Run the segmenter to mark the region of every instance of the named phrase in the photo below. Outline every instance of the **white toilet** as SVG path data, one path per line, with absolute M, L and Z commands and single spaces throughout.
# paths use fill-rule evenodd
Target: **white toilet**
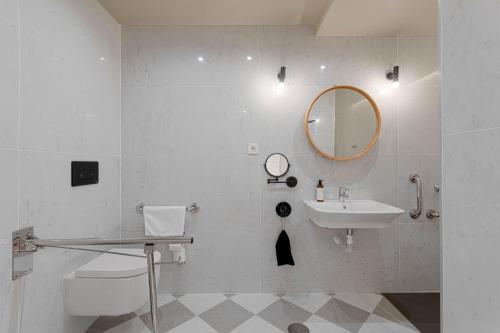
M 146 259 L 142 258 L 112 254 L 102 254 L 65 277 L 65 300 L 68 313 L 77 316 L 116 316 L 136 311 L 149 302 L 149 291 Z M 112 251 L 138 255 L 144 255 L 144 249 L 113 249 Z M 155 250 L 154 257 L 156 262 L 161 261 L 161 254 Z M 159 268 L 156 272 L 156 282 L 159 282 Z

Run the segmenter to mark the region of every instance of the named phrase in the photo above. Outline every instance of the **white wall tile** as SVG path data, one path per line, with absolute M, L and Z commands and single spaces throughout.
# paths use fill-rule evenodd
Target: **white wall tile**
M 498 128 L 500 121 L 498 106 L 500 101 L 497 89 L 500 82 L 498 53 L 500 49 L 500 32 L 497 28 L 497 23 L 500 18 L 500 3 L 496 1 L 484 1 L 480 3 L 446 1 L 441 1 L 440 7 L 443 29 L 442 35 L 443 89 L 443 231 L 443 333 L 461 333 L 473 330 L 486 332 L 495 331 L 500 324 L 499 318 L 495 311 L 500 305 L 499 269 L 496 264 L 499 234 L 498 221 L 500 176 L 498 172 L 500 132 Z
M 200 212 L 187 218 L 186 233 L 195 236 L 195 244 L 188 247 L 187 266 L 162 268 L 161 288 L 164 292 L 267 291 L 319 291 L 354 290 L 375 291 L 397 288 L 399 267 L 399 225 L 380 231 L 356 231 L 356 251 L 350 256 L 333 243 L 334 231 L 322 230 L 310 223 L 304 212 L 302 200 L 314 197 L 316 180 L 325 179 L 327 197 L 335 199 L 339 185 L 352 187 L 352 198 L 370 198 L 397 205 L 399 185 L 398 138 L 399 94 L 382 95 L 378 92 L 388 84 L 383 73 L 397 62 L 396 38 L 334 38 L 314 37 L 311 27 L 266 27 L 257 28 L 153 27 L 127 27 L 123 32 L 124 81 L 122 134 L 123 138 L 123 235 L 140 236 L 144 231 L 142 218 L 135 213 L 135 206 L 141 201 L 152 204 L 187 204 L 196 200 L 201 206 Z M 374 97 L 382 112 L 382 133 L 378 144 L 365 158 L 349 162 L 335 162 L 321 157 L 308 145 L 303 129 L 303 116 L 312 98 L 328 85 L 351 84 L 363 88 Z M 276 267 L 274 245 L 282 224 L 274 211 L 275 204 L 283 200 L 290 201 L 294 211 L 287 226 L 297 263 L 295 267 Z M 267 175 L 262 166 L 267 155 L 278 151 L 287 154 L 291 164 L 289 175 L 297 176 L 299 183 L 295 189 L 266 185 Z M 406 59 L 415 76 L 435 65 L 428 58 L 419 61 L 414 50 L 436 51 L 430 40 L 407 41 L 406 51 L 416 59 Z M 286 88 L 282 96 L 276 96 L 277 72 L 282 65 L 287 66 Z M 260 143 L 260 156 L 246 156 L 247 142 Z M 256 52 L 252 58 L 261 64 L 242 66 L 239 59 L 249 52 Z M 228 234 L 240 241 L 241 246 L 220 244 Z M 200 50 L 207 52 L 209 61 L 197 65 L 196 58 Z M 422 88 L 419 95 L 423 100 L 433 93 Z M 439 111 L 435 102 L 428 110 L 434 116 Z M 408 146 L 414 145 L 416 134 L 406 140 Z M 429 119 L 416 116 L 419 127 Z M 421 111 L 415 106 L 409 105 L 407 113 Z M 232 263 L 233 268 L 222 266 L 224 260 Z M 428 129 L 429 137 L 440 134 Z M 438 281 L 438 270 L 430 273 Z M 327 67 L 322 72 L 319 67 L 323 64 Z
M 500 130 L 485 130 L 475 132 L 444 136 L 443 170 L 444 174 L 443 205 L 443 290 L 444 332 L 466 332 L 478 327 L 485 331 L 490 331 L 500 324 L 493 310 L 499 306 L 500 290 L 498 283 L 500 271 L 492 261 L 498 251 L 498 240 L 500 233 L 498 222 L 500 174 L 497 167 L 500 162 L 497 145 L 500 139 Z
M 84 332 L 94 319 L 91 317 L 77 317 L 69 315 L 66 311 L 64 303 L 64 292 L 63 277 L 71 272 L 79 266 L 89 260 L 89 255 L 85 253 L 67 250 L 53 249 L 45 249 L 36 254 L 34 262 L 34 272 L 24 278 L 24 291 L 21 297 L 20 311 L 22 312 L 20 332 L 56 332 L 60 333 L 71 332 Z
M 21 154 L 20 165 L 20 227 L 34 226 L 38 237 L 53 238 L 96 237 L 111 237 L 119 235 L 119 217 L 120 197 L 119 174 L 120 166 L 119 157 L 97 156 L 85 156 L 49 153 L 25 152 Z M 99 184 L 79 187 L 71 187 L 71 163 L 75 160 L 84 160 L 99 161 Z
M 31 150 L 115 154 L 120 155 L 120 89 L 121 54 L 120 27 L 101 6 L 97 1 L 72 1 L 58 0 L 56 4 L 50 1 L 33 2 L 20 0 L 21 29 L 21 71 L 20 75 L 21 87 L 21 148 Z
M 2 172 L 0 174 L 0 182 L 3 186 L 0 186 L 0 211 L 2 212 L 3 220 L 0 226 L 0 242 L 4 241 L 9 242 L 12 238 L 12 232 L 18 228 L 18 185 L 17 181 L 18 171 L 18 165 L 17 158 L 18 154 L 16 151 L 4 150 L 0 150 L 0 163 Z
M 400 251 L 399 255 L 400 267 L 400 271 L 399 290 L 407 292 L 440 291 L 440 279 L 438 278 L 440 269 L 440 229 L 438 223 L 423 222 L 425 223 L 403 223 L 399 225 L 400 239 Z
M 153 87 L 149 88 L 141 87 L 125 87 L 124 94 L 124 119 L 123 130 L 125 134 L 123 138 L 123 144 L 131 149 L 126 149 L 124 153 L 139 156 L 151 155 L 168 156 L 173 154 L 178 155 L 230 156 L 241 155 L 246 151 L 247 143 L 258 138 L 256 123 L 258 112 L 252 87 L 245 85 L 240 86 L 197 86 Z
M 401 87 L 396 91 L 398 103 L 399 154 L 441 154 L 441 131 L 440 126 L 441 122 L 440 105 L 440 75 L 438 61 L 438 43 L 435 37 L 404 37 L 398 39 L 398 57 L 400 68 L 400 77 Z
M 257 78 L 259 63 L 258 26 L 215 27 L 151 27 L 129 27 L 124 29 L 124 33 L 127 37 L 124 43 L 125 79 L 125 85 L 138 85 L 142 86 L 161 85 L 229 85 L 242 83 L 254 85 Z M 250 62 L 246 59 L 249 55 L 253 58 Z M 203 57 L 203 62 L 198 61 L 198 57 Z
M 460 2 L 452 1 L 443 1 L 441 6 L 443 33 L 442 39 L 443 43 L 443 81 L 447 86 L 443 91 L 443 100 L 445 101 L 447 110 L 443 111 L 443 133 L 448 134 L 470 130 L 496 127 L 500 126 L 500 114 L 497 110 L 500 103 L 500 95 L 497 88 L 500 75 L 500 59 L 497 55 L 500 48 L 500 31 L 497 27 L 500 9 L 500 2 L 493 0 L 486 0 L 479 5 L 469 1 Z
M 400 67 L 400 77 L 401 87 L 395 91 L 398 103 L 397 127 L 398 135 L 398 206 L 407 212 L 400 218 L 399 253 L 399 278 L 397 284 L 397 291 L 439 291 L 440 257 L 439 218 L 431 220 L 425 216 L 426 209 L 441 211 L 440 199 L 441 193 L 434 191 L 434 185 L 441 185 L 441 149 L 440 76 L 438 62 L 438 43 L 436 37 L 398 37 L 398 59 Z M 423 214 L 417 219 L 410 218 L 408 212 L 416 206 L 416 185 L 409 181 L 409 173 L 416 173 L 421 177 L 423 193 Z
M 272 153 L 279 152 L 289 155 L 315 155 L 314 151 L 307 141 L 303 128 L 304 114 L 314 96 L 322 90 L 323 86 L 287 85 L 282 95 L 277 95 L 273 85 L 262 85 L 257 92 L 258 109 L 255 115 L 255 125 L 258 142 L 261 144 L 261 153 L 266 156 Z
M 37 1 L 23 0 L 18 0 L 20 9 L 20 26 L 22 31 L 31 35 L 37 40 L 66 54 L 70 54 L 74 57 L 79 57 L 102 56 L 110 56 L 114 59 L 119 59 L 121 41 L 115 37 L 120 34 L 121 27 L 97 1 L 78 0 L 74 1 L 60 0 L 41 0 Z
M 11 280 L 11 233 L 20 226 L 34 225 L 37 235 L 43 237 L 61 237 L 118 236 L 120 232 L 120 96 L 121 92 L 120 73 L 121 60 L 120 47 L 120 27 L 96 1 L 78 1 L 58 0 L 54 1 L 0 0 L 0 42 L 4 47 L 0 55 L 0 161 L 1 174 L 0 204 L 4 220 L 0 227 L 0 323 L 0 331 L 12 333 L 51 332 L 84 332 L 93 318 L 70 317 L 64 309 L 63 276 L 94 256 L 84 253 L 44 249 L 35 255 L 34 273 L 14 283 Z M 99 185 L 82 188 L 70 188 L 70 161 L 77 160 L 100 160 L 101 174 Z
M 18 1 L 14 0 L 0 0 L 0 19 L 1 19 L 10 24 L 17 25 L 18 17 Z
M 334 59 L 332 58 L 333 48 L 331 41 L 326 38 L 316 37 L 314 34 L 313 27 L 287 26 L 280 27 L 276 26 L 262 26 L 261 31 L 260 40 L 262 61 L 261 80 L 273 82 L 276 81 L 276 76 L 281 66 L 287 66 L 287 72 L 286 83 L 292 85 L 296 84 L 303 85 L 318 85 L 322 86 L 327 84 L 332 68 Z M 325 66 L 325 70 L 320 68 L 321 64 Z
M 12 283 L 12 232 L 18 228 L 18 214 L 17 163 L 18 107 L 18 22 L 18 5 L 16 0 L 0 0 L 0 44 L 2 48 L 0 55 L 0 179 L 0 211 L 2 211 L 2 221 L 0 225 L 0 332 L 17 333 L 19 329 L 18 325 L 19 313 L 19 297 L 21 289 L 21 283 Z
M 280 66 L 288 66 L 286 83 L 291 84 L 329 86 L 343 84 L 349 84 L 363 87 L 372 86 L 385 80 L 383 73 L 394 64 L 396 57 L 394 51 L 397 41 L 393 38 L 340 38 L 318 37 L 314 36 L 314 28 L 310 26 L 263 26 L 261 30 L 261 53 L 262 59 L 261 80 L 268 82 L 274 82 Z M 327 66 L 324 70 L 319 69 L 321 65 Z M 368 53 L 372 57 L 367 57 Z
M 441 150 L 441 135 L 440 126 L 441 122 L 440 107 L 440 98 L 439 83 L 434 83 L 439 81 L 439 77 L 435 76 L 432 83 L 424 83 L 418 82 L 401 87 L 398 92 L 400 103 L 398 113 L 399 151 L 405 154 L 440 154 Z
M 17 26 L 4 20 L 0 16 L 0 45 L 2 45 L 2 52 L 0 52 L 0 143 L 0 148 L 17 148 L 18 118 L 18 55 Z M 2 13 L 1 6 L 0 13 Z
M 18 309 L 20 288 L 21 282 L 14 283 L 11 279 L 12 273 L 11 241 L 4 241 L 0 240 L 0 332 L 7 332 L 17 333 L 18 325 Z
M 71 51 L 47 44 L 31 34 L 22 32 L 21 73 L 21 149 L 66 152 L 101 153 L 119 155 L 120 151 L 119 133 L 120 129 L 120 103 L 117 97 L 120 93 L 119 74 L 120 62 L 116 55 L 108 60 L 101 61 L 98 54 L 91 57 L 73 54 Z
M 398 60 L 402 70 L 400 73 L 400 81 L 403 87 L 414 84 L 422 84 L 438 86 L 439 88 L 440 82 L 435 79 L 440 77 L 439 68 L 439 62 L 438 41 L 438 37 L 398 37 Z
M 231 293 L 240 292 L 255 292 L 260 290 L 260 258 L 258 254 L 259 250 L 259 226 L 257 220 L 255 224 L 221 223 L 213 219 L 200 221 L 195 228 L 191 227 L 186 233 L 195 236 L 195 242 L 192 246 L 188 246 L 187 253 L 188 262 L 183 266 L 171 265 L 164 265 L 161 269 L 160 292 L 196 293 L 225 292 Z

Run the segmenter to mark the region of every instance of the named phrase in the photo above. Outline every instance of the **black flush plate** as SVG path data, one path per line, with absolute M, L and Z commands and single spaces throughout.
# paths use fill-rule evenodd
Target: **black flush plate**
M 97 184 L 99 181 L 99 170 L 97 161 L 72 161 L 71 166 L 71 184 L 73 187 L 93 184 Z

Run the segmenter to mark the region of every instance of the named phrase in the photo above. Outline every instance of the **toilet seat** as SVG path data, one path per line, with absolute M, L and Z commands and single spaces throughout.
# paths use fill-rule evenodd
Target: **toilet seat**
M 147 273 L 147 267 L 145 258 L 136 257 L 113 254 L 102 254 L 93 260 L 75 270 L 75 277 L 80 278 L 123 278 L 135 276 Z M 144 249 L 119 249 L 113 249 L 110 251 L 144 256 Z M 161 255 L 157 250 L 154 253 L 155 262 L 159 262 Z
M 64 278 L 66 308 L 68 313 L 77 316 L 116 316 L 137 311 L 149 301 L 149 290 L 146 258 L 133 257 L 114 254 L 102 254 L 88 263 L 81 266 Z M 144 249 L 113 249 L 112 251 L 144 256 Z M 160 262 L 161 254 L 156 250 L 154 254 L 155 262 Z M 156 268 L 155 272 L 157 285 L 159 280 L 160 270 Z

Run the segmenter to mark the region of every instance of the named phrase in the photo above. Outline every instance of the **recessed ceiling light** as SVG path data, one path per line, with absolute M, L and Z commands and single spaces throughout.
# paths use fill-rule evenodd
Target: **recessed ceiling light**
M 243 113 L 247 113 L 247 110 L 242 110 Z
M 104 57 L 100 57 L 100 60 L 103 61 L 106 59 Z
M 248 61 L 250 61 L 254 58 L 253 57 L 249 55 L 249 56 L 246 57 L 247 62 Z
M 325 65 L 321 65 L 320 68 L 322 70 L 323 70 L 327 67 Z
M 199 62 L 203 62 L 204 60 L 204 58 L 200 56 L 199 55 L 198 60 Z

